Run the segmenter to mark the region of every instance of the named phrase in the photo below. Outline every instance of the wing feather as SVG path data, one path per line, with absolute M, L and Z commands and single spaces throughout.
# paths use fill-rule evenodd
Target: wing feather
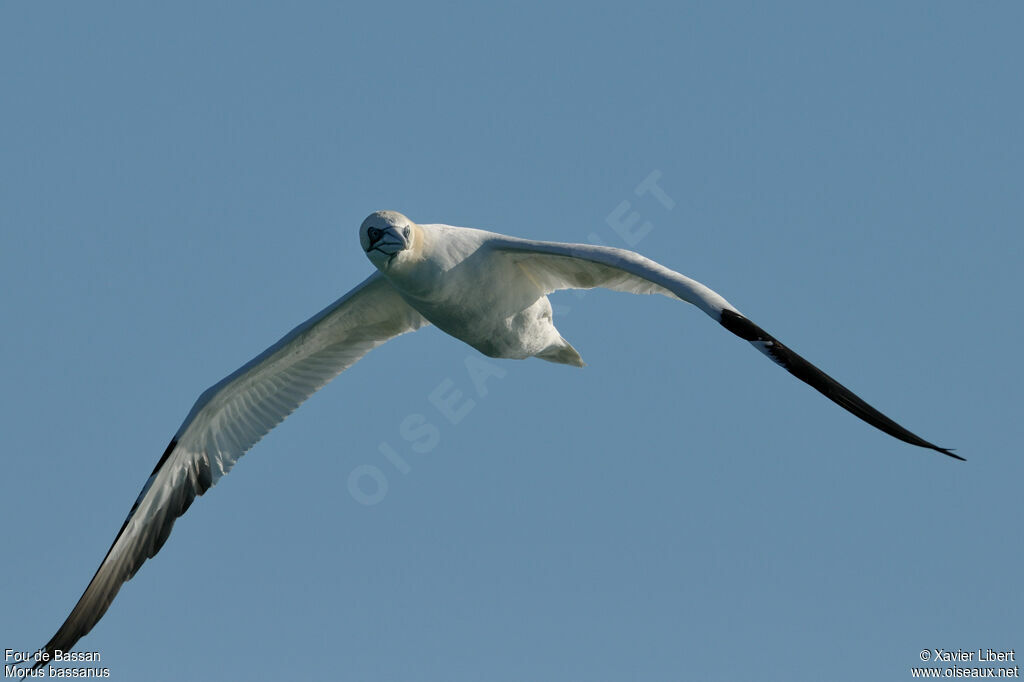
M 542 242 L 499 236 L 492 240 L 492 249 L 506 252 L 548 293 L 561 289 L 602 287 L 625 292 L 643 294 L 658 293 L 694 304 L 734 334 L 747 341 L 787 371 L 854 415 L 882 431 L 905 442 L 937 451 L 959 460 L 964 459 L 948 449 L 937 446 L 912 433 L 864 401 L 847 388 L 770 335 L 748 319 L 716 292 L 696 281 L 635 253 L 620 249 L 589 245 Z
M 146 559 L 154 556 L 167 540 L 176 519 L 185 513 L 197 495 L 202 495 L 233 467 L 241 456 L 308 397 L 375 347 L 391 338 L 427 325 L 427 321 L 404 301 L 382 275 L 375 273 L 348 293 L 291 331 L 274 345 L 202 394 L 198 399 L 151 474 L 99 568 L 70 615 L 43 649 L 52 657 L 54 650 L 68 650 L 100 620 L 124 582 L 134 576 Z
M 659 294 L 682 300 L 697 306 L 713 317 L 724 309 L 734 309 L 724 298 L 706 286 L 637 253 L 617 248 L 580 244 L 567 244 L 526 240 L 498 235 L 491 243 L 491 248 L 508 253 L 547 293 L 568 288 L 586 289 L 600 287 L 635 294 Z

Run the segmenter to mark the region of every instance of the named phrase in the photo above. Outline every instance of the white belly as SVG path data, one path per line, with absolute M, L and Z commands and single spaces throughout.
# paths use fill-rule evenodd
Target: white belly
M 582 366 L 580 356 L 561 336 L 553 324 L 551 306 L 543 289 L 512 260 L 480 249 L 452 258 L 428 258 L 405 267 L 400 271 L 387 271 L 387 275 L 405 300 L 435 326 L 490 357 L 520 359 L 536 356 L 549 361 Z
M 429 321 L 443 331 L 461 340 L 489 357 L 520 359 L 535 356 L 562 339 L 553 324 L 551 306 L 546 296 L 541 296 L 525 307 L 515 310 L 498 308 L 494 300 L 480 301 L 475 304 L 465 300 L 443 304 L 408 301 Z M 486 314 L 481 314 L 482 307 L 487 309 Z

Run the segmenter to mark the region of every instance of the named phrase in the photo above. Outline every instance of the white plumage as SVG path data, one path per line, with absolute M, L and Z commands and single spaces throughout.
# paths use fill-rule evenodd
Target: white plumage
M 637 294 L 657 293 L 691 303 L 735 334 L 748 341 L 782 367 L 858 417 L 901 440 L 963 459 L 908 432 L 758 327 L 710 288 L 635 253 L 615 248 L 525 240 L 480 230 L 442 225 L 418 225 L 393 210 L 373 213 L 361 225 L 359 240 L 377 272 L 200 396 L 151 474 L 97 572 L 64 624 L 45 646 L 45 651 L 68 650 L 99 621 L 122 585 L 163 545 L 177 517 L 225 474 L 246 451 L 318 389 L 386 340 L 430 323 L 490 357 L 518 359 L 536 357 L 552 362 L 582 366 L 580 355 L 556 330 L 547 294 L 561 289 L 602 287 Z

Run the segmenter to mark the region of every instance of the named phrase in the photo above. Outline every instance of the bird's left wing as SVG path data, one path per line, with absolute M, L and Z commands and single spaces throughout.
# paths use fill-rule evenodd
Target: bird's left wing
M 124 582 L 130 579 L 145 561 L 157 553 L 166 540 L 177 517 L 182 516 L 194 499 L 215 484 L 247 450 L 320 388 L 375 347 L 394 337 L 429 324 L 418 312 L 408 305 L 382 275 L 376 272 L 357 287 L 291 331 L 277 343 L 202 394 L 175 435 L 147 481 L 101 565 L 70 615 L 43 649 L 52 657 L 55 650 L 67 651 L 100 620 Z
M 631 251 L 607 247 L 526 240 L 494 234 L 486 245 L 496 253 L 504 253 L 520 266 L 525 275 L 546 294 L 561 289 L 602 287 L 630 293 L 645 294 L 657 293 L 694 304 L 732 333 L 747 341 L 789 372 L 856 416 L 886 433 L 907 443 L 935 450 L 954 458 L 964 459 L 949 450 L 932 444 L 909 431 L 865 402 L 844 386 L 770 335 L 743 315 L 719 294 L 698 282 Z

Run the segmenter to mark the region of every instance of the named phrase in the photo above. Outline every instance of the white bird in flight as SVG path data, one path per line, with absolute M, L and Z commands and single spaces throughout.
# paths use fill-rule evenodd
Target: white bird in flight
M 240 457 L 307 398 L 371 350 L 394 337 L 431 324 L 490 357 L 516 359 L 535 357 L 555 363 L 584 366 L 578 351 L 554 328 L 548 294 L 558 290 L 600 287 L 637 294 L 659 294 L 691 303 L 801 380 L 864 421 L 902 441 L 963 459 L 949 450 L 925 441 L 891 420 L 757 326 L 712 289 L 636 253 L 607 247 L 526 240 L 481 230 L 437 224 L 418 225 L 395 211 L 376 211 L 360 227 L 360 244 L 377 271 L 342 297 L 300 325 L 262 353 L 200 395 L 153 470 L 99 568 L 69 616 L 43 650 L 52 657 L 54 650 L 67 651 L 99 621 L 122 586 L 166 541 L 176 518 L 232 468 Z

